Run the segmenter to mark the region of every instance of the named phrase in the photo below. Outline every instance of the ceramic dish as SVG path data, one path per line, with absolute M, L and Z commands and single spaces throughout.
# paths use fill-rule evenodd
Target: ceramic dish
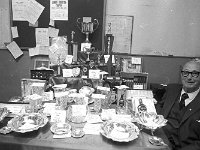
M 0 109 L 0 121 L 2 121 L 5 117 L 9 115 L 9 110 L 5 107 L 1 108 Z
M 11 128 L 10 128 L 6 126 L 4 128 L 3 126 L 0 130 L 0 133 L 5 134 L 12 132 Z
M 26 113 L 28 114 L 23 114 L 15 117 L 8 122 L 8 127 L 11 128 L 12 131 L 23 133 L 32 131 L 37 130 L 41 127 L 45 126 L 47 124 L 48 120 L 48 119 L 45 115 L 37 113 L 32 113 L 30 114 Z
M 162 115 L 158 115 L 154 113 L 142 113 L 140 114 L 135 118 L 136 122 L 144 126 L 144 128 L 149 129 L 156 129 L 162 127 L 166 125 L 167 121 Z
M 138 127 L 133 124 L 134 123 L 126 122 L 120 122 L 106 121 L 108 122 L 104 122 L 101 128 L 101 134 L 106 137 L 106 138 L 111 139 L 114 141 L 121 142 L 128 142 L 138 138 L 139 132 L 139 131 Z
M 68 134 L 71 130 L 71 126 L 67 123 L 56 123 L 52 125 L 50 129 L 54 134 L 58 134 L 59 135 L 64 134 Z

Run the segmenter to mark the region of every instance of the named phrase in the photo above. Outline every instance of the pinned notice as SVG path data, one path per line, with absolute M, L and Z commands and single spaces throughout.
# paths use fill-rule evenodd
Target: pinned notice
M 11 53 L 15 59 L 16 59 L 22 55 L 23 53 L 21 49 L 19 47 L 15 41 L 12 42 L 6 46 Z
M 20 37 L 18 35 L 18 30 L 16 25 L 15 27 L 11 27 L 12 35 L 13 39 L 14 38 Z

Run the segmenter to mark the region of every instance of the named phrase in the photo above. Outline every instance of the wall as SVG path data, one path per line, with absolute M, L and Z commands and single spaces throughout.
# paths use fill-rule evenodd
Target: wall
M 170 55 L 177 56 L 196 57 L 200 57 L 200 27 L 200 16 L 199 18 L 200 10 L 200 2 L 197 0 L 107 0 L 106 15 L 123 15 L 134 16 L 134 19 L 132 35 L 132 47 L 131 54 L 154 55 L 161 55 L 166 56 Z
M 7 50 L 4 49 L 0 50 L 0 101 L 8 101 L 11 97 L 16 96 L 21 96 L 21 79 L 24 78 L 30 78 L 30 70 L 34 68 L 34 62 L 35 58 L 30 58 L 28 54 L 28 51 L 24 51 L 24 53 L 21 57 L 16 60 L 13 57 L 10 52 L 6 49 Z

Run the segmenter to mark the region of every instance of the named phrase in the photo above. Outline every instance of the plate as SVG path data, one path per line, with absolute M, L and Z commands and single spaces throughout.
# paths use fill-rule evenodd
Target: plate
M 29 113 L 25 114 L 23 114 L 15 117 L 8 122 L 8 127 L 10 127 L 12 131 L 23 133 L 32 131 L 37 130 L 41 127 L 45 126 L 47 124 L 48 120 L 48 119 L 44 114 L 34 113 L 27 114 Z
M 109 139 L 112 139 L 113 141 L 122 142 L 128 142 L 133 140 L 137 138 L 138 138 L 139 132 L 139 130 L 137 126 L 132 123 L 128 122 L 118 122 L 110 121 L 106 121 L 106 123 L 105 121 L 101 127 L 101 131 L 100 131 L 102 135 Z
M 71 126 L 67 123 L 56 123 L 52 125 L 50 129 L 54 134 L 58 134 L 59 135 L 64 134 L 68 134 L 71 130 Z
M 72 130 L 71 136 L 77 138 L 83 137 L 85 134 L 83 130 L 81 129 L 76 129 Z
M 162 127 L 166 125 L 167 121 L 163 116 L 164 115 L 158 115 L 154 113 L 139 113 L 141 114 L 137 114 L 139 115 L 135 118 L 136 122 L 142 125 L 147 129 L 156 129 Z
M 5 126 L 0 129 L 0 133 L 5 134 L 10 133 L 12 131 L 11 128 L 10 128 L 6 126 Z

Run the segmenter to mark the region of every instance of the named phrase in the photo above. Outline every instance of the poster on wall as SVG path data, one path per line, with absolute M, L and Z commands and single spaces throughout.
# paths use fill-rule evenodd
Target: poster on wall
M 68 0 L 51 0 L 50 3 L 50 18 L 53 20 L 68 20 Z
M 114 39 L 112 51 L 118 53 L 131 53 L 132 41 L 132 36 L 133 24 L 134 18 L 133 16 L 117 15 L 107 15 L 106 17 L 106 21 L 105 34 L 112 34 L 114 37 Z

